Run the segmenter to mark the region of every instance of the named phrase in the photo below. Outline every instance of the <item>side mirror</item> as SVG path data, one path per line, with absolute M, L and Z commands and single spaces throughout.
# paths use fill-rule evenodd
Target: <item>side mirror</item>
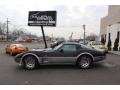
M 62 54 L 63 50 L 63 49 L 61 49 L 60 51 Z

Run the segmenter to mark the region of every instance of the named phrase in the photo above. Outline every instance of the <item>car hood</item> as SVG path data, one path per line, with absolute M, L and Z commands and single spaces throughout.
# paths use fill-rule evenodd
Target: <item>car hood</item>
M 20 58 L 26 54 L 30 54 L 31 53 L 35 54 L 39 56 L 44 56 L 46 52 L 47 53 L 50 53 L 55 51 L 51 48 L 42 49 L 38 48 L 33 48 L 35 49 L 30 50 L 27 52 L 21 53 L 15 56 L 15 60 L 16 58 Z

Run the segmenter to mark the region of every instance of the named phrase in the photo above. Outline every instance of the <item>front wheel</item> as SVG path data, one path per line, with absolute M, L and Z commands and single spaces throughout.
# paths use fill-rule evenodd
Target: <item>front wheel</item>
M 80 57 L 77 62 L 77 66 L 78 66 L 83 69 L 85 69 L 89 68 L 92 63 L 92 61 L 91 57 L 87 55 L 84 55 Z
M 31 70 L 37 68 L 38 64 L 38 63 L 37 59 L 33 56 L 29 56 L 31 55 L 27 56 L 23 59 L 24 66 L 26 69 Z

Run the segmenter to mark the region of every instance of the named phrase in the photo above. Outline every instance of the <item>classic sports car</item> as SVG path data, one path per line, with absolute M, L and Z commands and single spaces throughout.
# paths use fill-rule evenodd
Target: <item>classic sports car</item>
M 10 54 L 11 55 L 15 55 L 23 52 L 27 52 L 28 50 L 29 49 L 21 44 L 9 44 L 11 45 L 7 45 L 5 49 L 5 52 Z
M 91 66 L 93 62 L 100 61 L 104 59 L 105 59 L 106 56 L 104 52 L 98 51 L 94 49 L 88 48 L 87 47 L 83 45 L 78 43 L 69 42 L 66 42 L 62 43 L 54 48 L 38 49 L 34 49 L 30 51 L 16 55 L 15 57 L 15 61 L 21 66 L 22 66 L 27 69 L 34 69 L 40 65 L 57 64 L 74 64 L 80 67 L 81 68 L 85 69 L 90 67 Z

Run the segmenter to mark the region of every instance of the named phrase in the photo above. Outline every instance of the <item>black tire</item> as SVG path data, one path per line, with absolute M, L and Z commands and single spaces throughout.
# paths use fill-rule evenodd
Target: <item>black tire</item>
M 76 63 L 79 68 L 86 69 L 90 68 L 90 67 L 92 63 L 92 58 L 88 55 L 84 55 L 80 57 L 79 57 L 77 61 L 77 63 Z
M 7 53 L 9 52 L 5 51 L 6 54 L 9 54 Z
M 12 51 L 10 51 L 10 55 L 13 56 L 14 55 Z
M 39 64 L 38 65 L 38 61 L 37 58 L 31 55 L 27 55 L 29 56 L 25 56 L 23 59 L 23 67 L 28 70 L 32 70 L 37 68 Z

